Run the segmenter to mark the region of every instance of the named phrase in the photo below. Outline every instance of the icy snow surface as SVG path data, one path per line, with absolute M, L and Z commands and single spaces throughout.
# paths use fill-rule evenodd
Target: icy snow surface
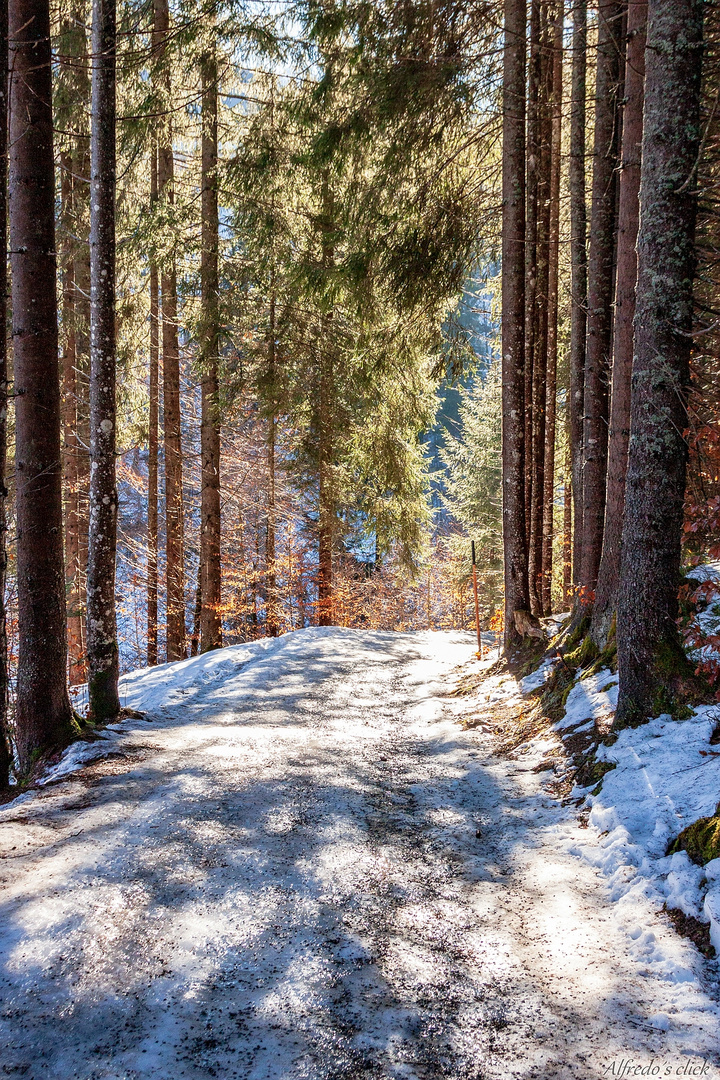
M 305 631 L 130 675 L 123 680 L 123 703 L 148 715 L 116 725 L 104 741 L 71 748 L 44 787 L 1 808 L 0 1073 L 32 1080 L 206 1080 L 287 1080 L 606 1077 L 614 1061 L 662 1062 L 677 1068 L 717 1059 L 716 990 L 693 947 L 668 926 L 648 888 L 633 890 L 631 853 L 645 851 L 656 827 L 637 805 L 637 837 L 609 818 L 585 829 L 545 791 L 534 744 L 511 759 L 495 757 L 493 735 L 458 726 L 469 699 L 448 696 L 477 645 L 471 633 L 384 634 L 327 628 Z M 598 868 L 612 854 L 601 828 L 628 832 L 617 866 L 631 883 L 620 904 L 611 902 Z M 649 791 L 657 782 L 651 750 L 630 738 L 610 749 L 619 755 L 617 778 L 636 754 Z M 520 701 L 514 681 L 499 675 L 486 681 L 475 707 Z M 699 801 L 690 776 L 669 796 L 680 817 Z M 678 866 L 675 886 L 684 896 L 686 867 Z M 603 707 L 603 681 L 589 707 Z M 701 718 L 686 729 L 700 737 Z
M 635 910 L 643 900 L 681 910 L 684 914 L 711 923 L 711 938 L 720 957 L 720 881 L 713 880 L 713 870 L 693 865 L 685 852 L 665 856 L 669 841 L 695 820 L 713 814 L 720 795 L 720 752 L 709 740 L 720 718 L 720 709 L 715 706 L 702 706 L 686 721 L 673 721 L 669 715 L 659 717 L 638 728 L 622 730 L 613 746 L 600 746 L 596 757 L 616 766 L 605 775 L 599 794 L 586 796 L 591 809 L 589 822 L 599 833 L 593 845 L 571 845 L 569 850 L 578 852 L 609 876 L 611 897 L 616 900 L 624 923 L 637 943 L 636 952 L 677 983 L 694 979 L 694 969 L 665 954 L 652 933 L 643 932 Z

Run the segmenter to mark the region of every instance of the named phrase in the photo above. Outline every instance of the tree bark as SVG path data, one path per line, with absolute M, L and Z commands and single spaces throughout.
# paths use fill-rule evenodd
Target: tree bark
M 70 151 L 61 155 L 61 218 L 62 238 L 59 246 L 62 253 L 62 325 L 63 329 L 61 410 L 62 414 L 62 482 L 64 497 L 65 574 L 66 578 L 69 680 L 71 687 L 85 681 L 84 629 L 83 624 L 84 603 L 82 593 L 80 569 L 79 458 L 77 388 L 77 361 L 75 315 L 75 229 L 73 159 Z
M 502 461 L 504 584 L 504 651 L 511 656 L 522 639 L 515 617 L 529 610 L 525 506 L 525 351 L 524 347 L 525 309 L 525 73 L 526 30 L 524 0 L 504 0 L 502 211 Z
M 50 17 L 48 0 L 11 0 L 9 7 L 11 110 L 9 173 L 14 364 L 16 400 L 17 562 L 19 645 L 15 729 L 20 770 L 27 773 L 37 754 L 66 744 L 73 735 L 72 716 L 66 685 L 66 613 L 62 526 L 60 402 L 56 286 L 55 201 L 51 80 Z
M 267 619 L 267 636 L 276 636 L 280 633 L 279 618 L 279 607 L 277 586 L 276 551 L 276 360 L 276 303 L 273 274 L 271 285 L 268 336 L 268 379 L 272 400 L 272 410 L 268 422 L 267 460 L 268 470 L 266 549 Z
M 8 665 L 7 617 L 5 602 L 5 592 L 7 576 L 7 516 L 6 501 L 8 493 L 6 485 L 7 457 L 8 368 L 7 359 L 7 209 L 8 111 L 8 0 L 0 0 L 0 504 L 0 789 L 8 786 L 12 758 L 8 727 L 9 678 Z
M 116 431 L 115 243 L 116 120 L 116 23 L 115 0 L 93 0 L 92 18 L 91 229 L 90 233 L 91 291 L 90 448 L 91 464 L 87 602 L 89 716 L 97 724 L 118 716 L 120 708 L 118 692 L 119 664 L 115 599 L 115 569 L 117 536 Z
M 332 390 L 334 378 L 332 349 L 329 330 L 333 316 L 331 312 L 322 316 L 323 325 L 319 345 L 320 374 L 318 428 L 318 463 L 319 483 L 318 506 L 318 625 L 333 625 L 334 619 L 332 558 L 333 550 L 335 510 L 332 470 L 333 456 L 333 419 L 334 397 Z M 326 274 L 334 263 L 334 250 L 331 238 L 334 214 L 333 196 L 326 171 L 322 181 L 322 261 Z
M 556 423 L 558 316 L 559 228 L 560 214 L 560 170 L 562 115 L 562 75 L 564 10 L 562 5 L 555 5 L 552 11 L 552 61 L 550 65 L 551 75 L 551 134 L 550 157 L 547 319 L 547 360 L 546 383 L 544 459 L 544 486 L 542 520 L 541 602 L 543 615 L 549 616 L 552 611 L 552 578 L 553 560 L 555 445 Z
M 569 460 L 566 465 L 564 489 L 563 525 L 563 611 L 572 602 L 572 490 L 569 465 Z
M 608 391 L 611 349 L 616 193 L 619 138 L 619 115 L 618 106 L 621 77 L 620 61 L 624 51 L 622 29 L 623 5 L 615 0 L 601 0 L 598 10 L 598 33 L 591 221 L 588 269 L 587 333 L 584 379 L 583 474 L 583 510 L 580 584 L 582 589 L 581 606 L 585 611 L 592 607 L 602 547 L 607 463 L 608 419 Z
M 587 226 L 585 160 L 587 36 L 587 0 L 576 0 L 573 6 L 572 70 L 569 173 L 571 244 L 570 419 L 570 432 L 573 509 L 573 586 L 579 588 L 583 529 L 583 462 L 584 368 L 585 364 L 587 284 L 587 255 L 586 238 Z
M 221 580 L 220 433 L 218 391 L 219 316 L 218 309 L 218 234 L 217 145 L 217 63 L 215 53 L 210 51 L 201 60 L 202 94 L 202 207 L 201 294 L 203 325 L 203 336 L 201 357 L 202 381 L 201 451 L 202 457 L 201 531 L 201 602 L 200 635 L 202 652 L 221 647 Z
M 532 471 L 528 560 L 528 576 L 531 610 L 534 615 L 542 615 L 542 570 L 544 479 L 546 425 L 546 380 L 547 376 L 550 199 L 551 164 L 551 136 L 552 124 L 550 106 L 552 91 L 552 34 L 549 3 L 545 0 L 540 5 L 540 74 L 537 110 L 537 176 L 536 274 L 533 321 L 532 378 L 532 448 L 530 457 Z
M 88 266 L 87 230 L 89 209 L 89 174 L 81 171 L 89 146 L 90 83 L 88 71 L 84 4 L 72 0 L 62 11 L 58 43 L 60 60 L 54 87 L 57 96 L 54 113 L 55 125 L 71 134 L 70 147 L 60 156 L 60 201 L 58 253 L 62 275 L 62 332 L 61 357 L 62 458 L 69 678 L 70 686 L 86 682 L 85 594 L 86 590 L 88 466 L 87 438 L 82 445 L 81 432 L 87 434 L 88 351 L 87 346 L 87 277 L 79 276 L 86 289 L 82 298 L 76 268 L 81 251 Z M 81 311 L 86 321 L 78 335 Z
M 76 372 L 76 410 L 78 541 L 78 585 L 80 597 L 79 624 L 82 664 L 78 673 L 84 682 L 87 675 L 86 653 L 87 645 L 86 620 L 86 595 L 89 527 L 90 446 L 89 403 L 90 348 L 90 252 L 89 239 L 90 169 L 89 140 L 79 140 L 73 154 L 73 194 L 77 239 L 74 269 L 74 301 Z
M 153 260 L 150 265 L 150 341 L 149 364 L 149 422 L 148 445 L 148 540 L 147 585 L 147 666 L 155 666 L 158 661 L 158 460 L 159 434 L 159 291 L 157 266 Z M 151 169 L 150 196 L 151 204 L 156 203 L 158 193 L 157 170 L 157 143 L 154 136 L 151 141 Z
M 201 580 L 202 572 L 202 564 L 199 564 L 194 603 L 192 631 L 190 641 L 190 656 L 193 657 L 199 654 L 200 650 L 201 630 L 202 600 L 202 584 Z
M 700 142 L 700 95 L 702 60 L 703 4 L 698 0 L 650 0 L 648 11 L 637 284 L 630 438 L 626 485 L 617 627 L 619 697 L 615 727 L 638 723 L 672 708 L 673 692 L 689 667 L 679 642 L 676 623 L 687 449 L 683 434 L 686 428 L 692 321 L 697 195 L 695 173 Z
M 179 354 L 177 320 L 177 279 L 174 253 L 163 270 L 161 283 L 162 309 L 163 391 L 165 474 L 166 554 L 166 602 L 167 616 L 166 653 L 168 661 L 183 659 L 186 653 L 183 501 Z M 168 116 L 163 126 L 158 162 L 158 187 L 160 197 L 164 196 L 171 206 L 174 202 L 174 165 L 171 122 Z M 167 0 L 154 0 L 154 35 L 163 60 L 169 31 L 169 13 Z M 170 103 L 170 70 L 165 66 L 163 78 L 168 108 Z
M 542 76 L 541 41 L 541 0 L 531 0 L 527 100 L 527 120 L 526 151 L 524 157 L 526 174 L 525 195 L 526 200 L 524 234 L 525 238 L 524 335 L 524 486 L 526 559 L 531 560 L 532 544 L 532 507 L 534 474 L 533 463 L 534 436 L 533 423 L 533 394 L 537 320 L 536 316 L 538 257 L 538 192 L 541 132 L 540 115 L 540 88 Z M 529 604 L 535 599 L 532 571 L 528 574 Z
M 646 2 L 638 0 L 628 5 L 626 66 L 625 70 L 621 165 L 619 185 L 615 305 L 605 518 L 602 551 L 591 626 L 591 636 L 599 648 L 604 648 L 611 632 L 616 608 L 620 569 L 620 554 L 630 422 L 631 381 L 633 354 L 633 326 L 637 272 L 636 242 L 638 229 L 645 58 Z

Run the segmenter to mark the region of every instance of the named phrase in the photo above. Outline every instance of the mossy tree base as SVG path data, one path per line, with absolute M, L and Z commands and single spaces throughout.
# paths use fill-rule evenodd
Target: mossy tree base
M 533 637 L 525 637 L 510 650 L 505 651 L 509 671 L 517 677 L 523 677 L 536 669 L 544 656 L 547 646 L 547 640 Z
M 690 859 L 697 864 L 702 866 L 716 858 L 720 858 L 720 803 L 713 816 L 700 819 L 684 829 L 670 846 L 668 850 L 668 855 L 681 851 L 686 851 Z
M 637 727 L 662 714 L 669 714 L 675 719 L 687 719 L 695 706 L 713 701 L 711 688 L 704 678 L 696 674 L 694 665 L 687 657 L 678 639 L 659 641 L 654 650 L 654 654 L 644 666 L 634 664 L 630 672 L 621 673 L 619 701 L 612 729 L 618 731 L 628 727 Z

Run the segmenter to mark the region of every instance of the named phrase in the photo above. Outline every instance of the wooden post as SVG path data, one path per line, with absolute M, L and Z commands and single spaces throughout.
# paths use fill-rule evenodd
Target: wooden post
M 479 616 L 479 607 L 477 585 L 475 543 L 471 540 L 472 564 L 473 588 L 474 594 L 475 616 L 477 634 L 478 648 L 478 655 L 481 660 L 483 656 L 483 652 Z

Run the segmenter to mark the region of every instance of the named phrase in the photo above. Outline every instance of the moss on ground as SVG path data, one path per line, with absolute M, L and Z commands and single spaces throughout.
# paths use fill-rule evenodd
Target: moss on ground
M 617 672 L 617 648 L 615 639 L 613 634 L 603 650 L 597 654 L 586 674 L 593 675 L 604 669 L 608 669 L 614 672 Z
M 670 846 L 667 854 L 685 850 L 692 861 L 701 866 L 716 858 L 720 858 L 720 803 L 713 816 L 700 819 L 684 829 Z
M 540 664 L 547 649 L 547 640 L 529 637 L 524 639 L 522 643 L 516 647 L 511 657 L 508 658 L 508 667 L 512 674 L 518 678 L 522 678 L 534 672 Z
M 597 744 L 590 751 L 574 762 L 577 770 L 575 780 L 576 784 L 581 787 L 586 787 L 592 784 L 596 785 L 593 794 L 599 793 L 601 781 L 608 772 L 617 768 L 614 763 L 596 760 Z
M 587 636 L 590 626 L 590 617 L 585 615 L 575 623 L 571 620 L 567 630 L 567 636 L 560 635 L 561 639 L 558 643 L 561 647 L 564 654 L 570 653 L 577 649 Z
M 596 660 L 599 654 L 596 646 L 589 634 L 586 634 L 577 646 L 571 650 L 565 649 L 564 654 L 567 663 L 571 666 L 583 669 L 589 668 Z
M 562 719 L 565 709 L 567 698 L 575 682 L 576 674 L 568 665 L 561 660 L 555 667 L 551 674 L 540 698 L 541 707 L 544 715 L 554 723 Z

